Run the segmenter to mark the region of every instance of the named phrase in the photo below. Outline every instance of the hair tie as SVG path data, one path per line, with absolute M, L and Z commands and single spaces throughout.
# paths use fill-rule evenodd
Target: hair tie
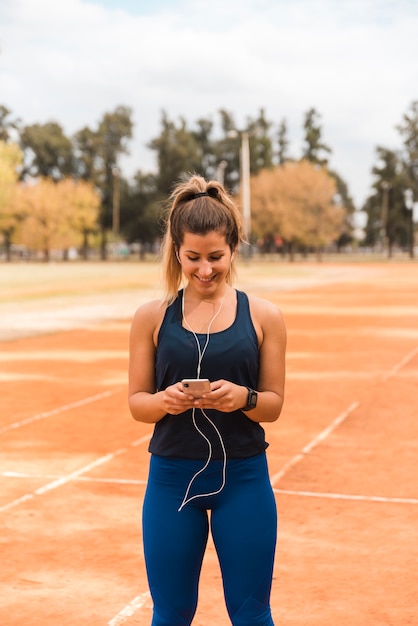
M 194 194 L 192 197 L 192 199 L 196 199 L 196 198 L 204 196 L 208 196 L 210 195 L 206 192 L 201 192 Z

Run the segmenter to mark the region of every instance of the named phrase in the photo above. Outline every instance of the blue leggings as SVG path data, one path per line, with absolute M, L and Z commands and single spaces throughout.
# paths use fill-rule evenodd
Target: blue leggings
M 221 567 L 226 605 L 233 626 L 273 626 L 270 608 L 270 598 L 277 530 L 277 516 L 276 505 L 268 474 L 266 455 L 262 454 L 244 459 L 232 459 L 227 461 L 226 485 L 219 494 L 194 499 L 178 511 L 190 480 L 203 465 L 203 461 L 165 458 L 151 455 L 149 478 L 143 506 L 143 536 L 145 560 L 150 590 L 154 604 L 152 626 L 190 626 L 197 607 L 199 577 L 210 528 Z M 194 483 L 189 496 L 217 491 L 222 483 L 222 461 L 212 461 Z M 210 522 L 207 510 L 211 511 Z

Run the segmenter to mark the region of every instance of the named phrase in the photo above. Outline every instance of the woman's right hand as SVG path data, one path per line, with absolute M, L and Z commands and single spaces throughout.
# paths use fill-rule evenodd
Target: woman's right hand
M 166 412 L 173 415 L 177 415 L 193 408 L 195 399 L 192 395 L 185 393 L 183 389 L 182 384 L 179 382 L 168 387 L 162 392 L 162 402 Z

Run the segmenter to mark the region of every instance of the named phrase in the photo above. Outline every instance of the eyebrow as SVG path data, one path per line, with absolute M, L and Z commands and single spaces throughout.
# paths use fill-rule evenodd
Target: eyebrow
M 224 249 L 220 249 L 218 250 L 212 251 L 208 254 L 210 255 L 222 253 L 224 253 L 225 250 Z M 190 249 L 186 249 L 185 252 L 187 253 L 189 253 L 200 256 L 200 253 L 192 250 Z

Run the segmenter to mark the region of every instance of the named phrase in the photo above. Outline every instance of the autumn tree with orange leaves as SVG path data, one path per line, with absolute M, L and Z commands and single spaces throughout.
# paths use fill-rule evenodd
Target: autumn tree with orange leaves
M 323 248 L 337 239 L 344 223 L 345 211 L 336 201 L 337 191 L 335 180 L 324 167 L 305 160 L 295 162 L 287 162 L 280 166 L 262 170 L 251 182 L 252 229 L 258 238 L 281 238 L 287 245 L 292 259 L 296 248 L 314 248 L 319 256 Z
M 10 260 L 10 252 L 13 236 L 21 218 L 19 211 L 18 196 L 18 171 L 22 163 L 23 155 L 17 144 L 4 142 L 0 140 L 0 237 L 4 246 L 7 260 Z
M 18 242 L 25 245 L 28 249 L 41 252 L 45 261 L 49 261 L 51 249 L 65 250 L 72 246 L 78 247 L 81 243 L 86 250 L 88 234 L 97 227 L 100 203 L 100 197 L 90 183 L 68 179 L 63 179 L 56 183 L 48 178 L 40 178 L 35 182 L 31 182 L 23 186 L 21 192 L 21 205 L 25 215 L 19 233 Z

